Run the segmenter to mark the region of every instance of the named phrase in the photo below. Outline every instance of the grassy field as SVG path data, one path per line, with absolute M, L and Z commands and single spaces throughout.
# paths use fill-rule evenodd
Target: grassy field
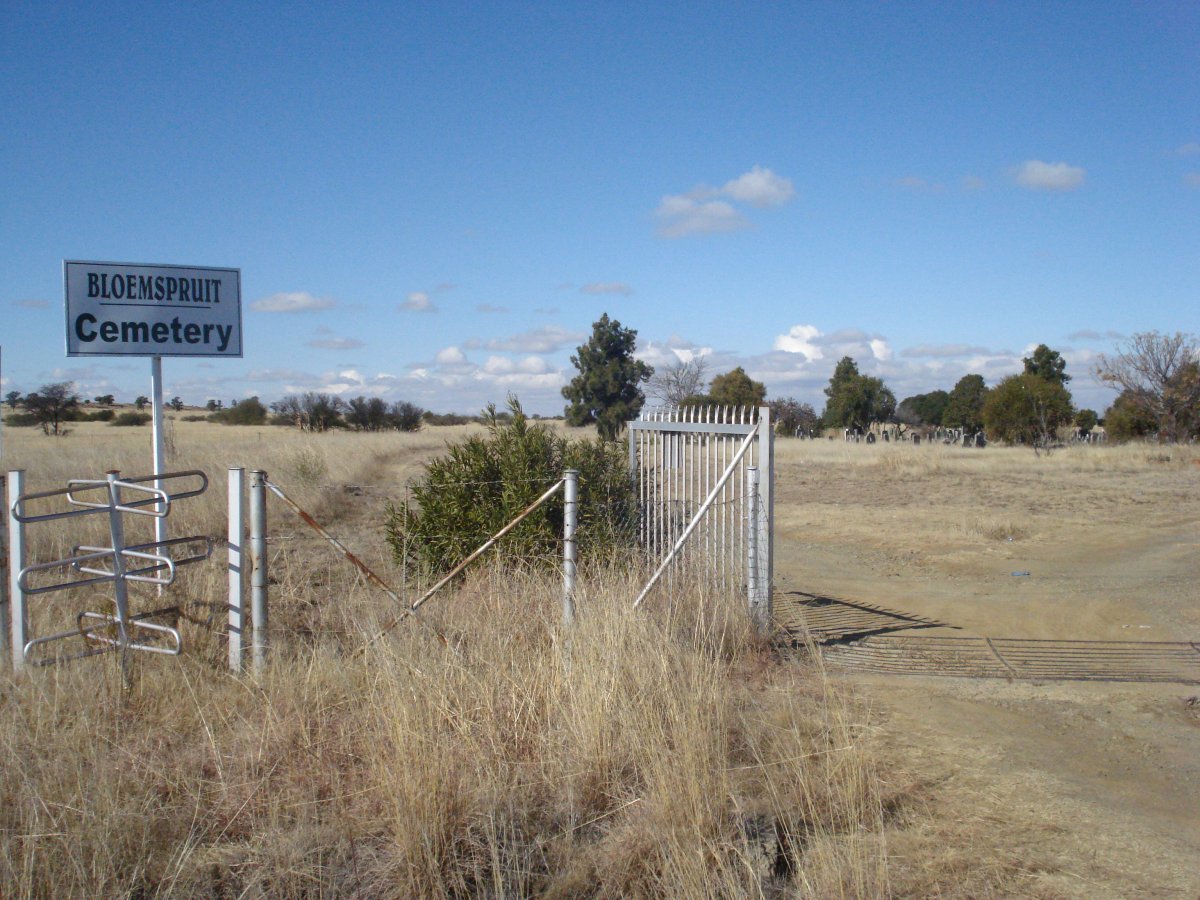
M 426 628 L 404 624 L 362 649 L 394 607 L 279 504 L 272 503 L 269 524 L 273 659 L 261 678 L 224 672 L 224 569 L 218 562 L 186 569 L 173 595 L 183 608 L 184 655 L 138 658 L 129 691 L 112 656 L 30 671 L 0 681 L 0 896 L 813 896 L 1122 896 L 1195 892 L 1200 835 L 1186 821 L 1200 720 L 1188 717 L 1185 687 L 1030 685 L 870 678 L 827 672 L 808 654 L 781 653 L 749 632 L 739 611 L 677 582 L 671 607 L 629 614 L 639 585 L 630 573 L 589 571 L 580 586 L 578 628 L 562 631 L 556 580 L 515 574 L 489 562 L 427 607 Z M 1200 458 L 1192 448 L 1074 448 L 1036 459 L 1030 451 L 779 441 L 776 587 L 884 602 L 986 634 L 1109 636 L 1200 637 L 1195 601 Z M 399 588 L 382 536 L 383 508 L 430 457 L 471 426 L 378 436 L 173 422 L 169 468 L 208 471 L 210 492 L 172 511 L 171 532 L 224 535 L 226 467 L 260 468 Z M 86 423 L 57 440 L 32 429 L 5 429 L 3 468 L 27 470 L 27 491 L 60 487 L 66 478 L 149 472 L 149 431 Z M 61 555 L 81 537 L 53 524 L 29 528 L 31 554 L 41 560 Z M 34 616 L 38 629 L 104 599 L 84 593 L 45 601 Z M 1019 566 L 1037 573 L 1014 589 L 1008 573 Z M 1089 771 L 1102 757 L 1123 771 Z

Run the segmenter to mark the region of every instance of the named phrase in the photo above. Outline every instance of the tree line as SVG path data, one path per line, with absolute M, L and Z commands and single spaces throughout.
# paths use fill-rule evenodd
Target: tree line
M 1055 441 L 1061 429 L 1073 427 L 1085 435 L 1102 422 L 1109 437 L 1118 440 L 1152 437 L 1171 443 L 1200 438 L 1200 342 L 1192 335 L 1149 332 L 1136 334 L 1113 355 L 1100 355 L 1093 374 L 1120 393 L 1101 419 L 1092 409 L 1076 409 L 1068 384 L 1071 380 L 1062 354 L 1041 343 L 1023 361 L 1023 372 L 1008 376 L 989 389 L 982 374 L 966 374 L 950 389 L 909 396 L 899 403 L 881 378 L 862 374 L 853 358 L 846 356 L 837 363 L 825 390 L 825 409 L 818 415 L 811 405 L 789 397 L 769 402 L 780 433 L 813 435 L 822 427 L 866 431 L 875 424 L 892 424 L 902 427 L 945 427 L 986 434 L 989 439 L 1042 447 Z M 665 405 L 760 406 L 766 404 L 767 386 L 751 378 L 741 366 L 707 380 L 707 361 L 699 355 L 682 358 L 658 371 L 634 357 L 637 333 L 604 314 L 593 326 L 592 336 L 570 358 L 579 373 L 562 389 L 568 425 L 596 424 L 602 439 L 614 440 L 626 422 L 637 416 L 646 401 L 646 391 Z

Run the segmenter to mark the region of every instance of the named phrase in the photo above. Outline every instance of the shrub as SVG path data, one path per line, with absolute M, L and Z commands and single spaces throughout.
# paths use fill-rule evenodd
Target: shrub
M 133 411 L 124 411 L 115 417 L 112 422 L 112 426 L 142 426 L 150 422 L 152 417 L 150 414 Z
M 116 413 L 114 409 L 103 409 L 94 412 L 84 418 L 84 420 L 91 421 L 109 422 L 114 420 Z
M 266 407 L 257 396 L 252 396 L 237 403 L 229 409 L 219 410 L 212 415 L 212 420 L 223 424 L 236 425 L 261 425 L 267 422 L 268 411 Z M 290 420 L 287 424 L 293 424 Z
M 32 427 L 41 423 L 37 415 L 30 413 L 13 413 L 5 417 L 4 421 L 6 425 L 14 427 Z
M 570 468 L 579 469 L 578 545 L 580 560 L 603 558 L 633 546 L 636 500 L 624 448 L 597 439 L 572 442 L 554 433 L 548 426 L 530 423 L 515 398 L 509 398 L 510 421 L 504 421 L 492 405 L 483 416 L 489 432 L 449 447 L 447 454 L 426 464 L 424 476 L 413 486 L 411 503 L 387 507 L 386 535 L 395 561 L 412 563 L 431 573 L 444 572 L 456 565 L 535 501 Z M 554 563 L 558 557 L 564 514 L 561 490 L 504 538 L 505 555 L 529 564 Z

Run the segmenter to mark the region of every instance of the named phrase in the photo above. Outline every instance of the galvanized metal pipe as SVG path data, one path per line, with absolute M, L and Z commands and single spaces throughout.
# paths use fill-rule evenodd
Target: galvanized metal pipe
M 563 480 L 564 492 L 563 576 L 563 626 L 570 626 L 574 623 L 575 615 L 574 595 L 576 578 L 577 558 L 576 534 L 578 509 L 578 469 L 565 471 Z
M 268 601 L 267 590 L 268 584 L 266 530 L 267 521 L 266 494 L 267 472 L 255 469 L 251 474 L 249 497 L 250 552 L 252 569 L 251 582 L 252 652 L 252 663 L 256 673 L 261 673 L 265 666 L 269 643 L 268 634 Z
M 245 468 L 230 467 L 228 473 L 228 543 L 228 665 L 231 672 L 239 672 L 242 668 L 243 637 L 245 628 L 244 587 L 244 561 L 248 555 L 244 552 L 245 530 L 245 519 L 243 502 L 245 482 Z
M 19 581 L 20 574 L 26 563 L 27 549 L 23 524 L 16 519 L 15 507 L 24 487 L 24 470 L 10 470 L 7 479 L 7 494 L 5 514 L 8 524 L 8 608 L 11 663 L 14 672 L 19 671 L 24 663 L 24 648 L 28 638 L 28 619 L 26 611 L 25 595 Z

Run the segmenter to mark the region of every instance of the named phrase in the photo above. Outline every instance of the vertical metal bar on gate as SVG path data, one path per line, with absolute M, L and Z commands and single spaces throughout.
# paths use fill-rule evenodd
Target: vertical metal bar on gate
M 577 563 L 577 555 L 576 538 L 578 506 L 578 470 L 569 469 L 564 472 L 564 523 L 563 546 L 563 625 L 568 626 L 573 624 L 575 616 L 574 597 Z
M 11 661 L 14 672 L 20 670 L 24 663 L 24 648 L 28 638 L 28 619 L 24 593 L 19 576 L 26 564 L 27 552 L 24 525 L 17 520 L 14 508 L 17 500 L 24 492 L 24 470 L 12 470 L 8 473 L 5 515 L 8 521 L 9 634 L 11 641 Z
M 228 664 L 230 671 L 237 672 L 242 670 L 243 636 L 245 632 L 245 610 L 244 569 L 248 555 L 245 551 L 245 518 L 243 500 L 244 496 L 245 468 L 230 467 L 228 474 Z
M 268 648 L 267 567 L 266 522 L 266 490 L 267 472 L 255 469 L 251 472 L 249 498 L 250 550 L 252 570 L 251 582 L 252 652 L 252 663 L 256 673 L 261 673 L 265 665 Z

